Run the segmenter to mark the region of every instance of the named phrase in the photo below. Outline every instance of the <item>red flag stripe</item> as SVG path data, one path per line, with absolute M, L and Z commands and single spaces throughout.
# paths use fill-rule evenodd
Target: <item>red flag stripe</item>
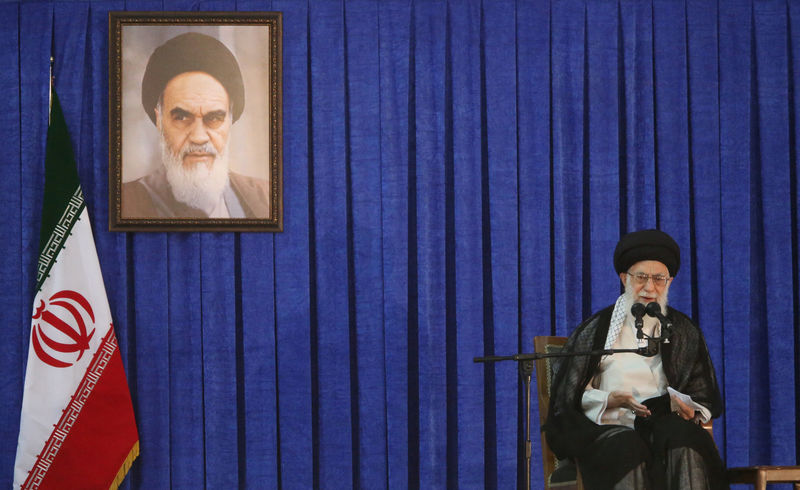
M 112 325 L 97 351 L 79 386 L 35 463 L 22 488 L 27 489 L 67 488 L 108 489 L 113 482 L 113 477 L 129 456 L 138 439 L 128 388 Z

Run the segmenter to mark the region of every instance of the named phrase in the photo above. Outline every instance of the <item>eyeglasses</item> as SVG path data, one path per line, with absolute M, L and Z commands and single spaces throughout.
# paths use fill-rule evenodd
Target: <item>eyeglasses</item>
M 628 275 L 634 278 L 634 282 L 638 285 L 645 285 L 650 280 L 652 280 L 654 285 L 658 287 L 664 287 L 668 282 L 671 278 L 669 276 L 661 275 L 651 275 L 644 273 L 634 273 L 627 272 Z

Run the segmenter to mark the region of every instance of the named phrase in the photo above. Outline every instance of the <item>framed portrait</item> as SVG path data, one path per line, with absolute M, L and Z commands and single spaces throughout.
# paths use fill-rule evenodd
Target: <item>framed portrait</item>
M 282 21 L 281 12 L 109 12 L 109 227 L 113 231 L 283 231 L 282 149 Z

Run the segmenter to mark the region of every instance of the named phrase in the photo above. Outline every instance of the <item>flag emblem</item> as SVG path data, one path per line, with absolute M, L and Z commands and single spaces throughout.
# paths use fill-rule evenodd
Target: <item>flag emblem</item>
M 36 355 L 43 362 L 58 369 L 68 367 L 80 360 L 86 350 L 90 348 L 89 342 L 94 334 L 94 329 L 87 333 L 87 327 L 84 318 L 89 318 L 93 327 L 95 319 L 92 307 L 83 295 L 71 290 L 62 290 L 52 295 L 47 303 L 41 299 L 32 319 L 41 321 L 34 324 L 31 341 Z M 59 315 L 50 310 L 60 311 Z M 77 358 L 73 357 L 77 351 Z M 43 327 L 44 323 L 48 328 Z

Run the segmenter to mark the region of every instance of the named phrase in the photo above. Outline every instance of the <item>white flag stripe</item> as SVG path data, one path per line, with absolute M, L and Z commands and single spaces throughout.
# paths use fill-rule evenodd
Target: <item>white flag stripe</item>
M 94 321 L 84 312 L 83 320 L 88 332 L 92 332 L 88 350 L 82 353 L 80 360 L 75 361 L 77 354 L 72 354 L 73 365 L 68 368 L 53 367 L 40 360 L 32 346 L 29 350 L 25 379 L 25 386 L 14 480 L 14 487 L 18 488 L 26 479 L 49 438 L 55 446 L 47 449 L 54 456 L 67 433 L 62 429 L 68 428 L 77 416 L 90 391 L 82 391 L 72 408 L 78 407 L 67 414 L 63 413 L 79 386 L 103 339 L 111 328 L 112 321 L 87 212 L 85 206 L 67 238 L 34 301 L 33 315 L 42 301 L 47 302 L 52 295 L 61 291 L 78 291 L 88 301 L 94 314 Z M 46 468 L 52 459 L 47 458 L 39 463 L 41 468 Z M 92 387 L 97 380 L 97 372 L 89 375 Z M 58 425 L 64 414 L 68 417 L 66 425 Z M 44 322 L 35 319 L 32 323 L 32 332 L 36 325 Z M 55 426 L 61 431 L 51 438 Z

